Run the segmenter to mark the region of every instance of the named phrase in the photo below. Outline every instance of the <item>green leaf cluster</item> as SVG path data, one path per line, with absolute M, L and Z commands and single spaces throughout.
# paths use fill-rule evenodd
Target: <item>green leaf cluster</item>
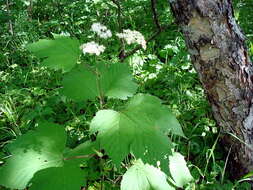
M 80 169 L 78 162 L 70 162 L 73 158 L 81 153 L 86 155 L 94 153 L 95 148 L 92 143 L 88 142 L 79 146 L 83 147 L 81 152 L 79 148 L 68 151 L 65 147 L 66 141 L 66 134 L 63 127 L 53 123 L 45 122 L 41 122 L 35 131 L 30 131 L 26 134 L 19 137 L 7 147 L 12 155 L 0 169 L 0 184 L 6 187 L 14 189 L 25 189 L 30 183 L 32 189 L 60 189 L 60 187 L 69 190 L 78 189 L 85 184 L 84 178 L 86 173 Z
M 135 160 L 133 165 L 126 172 L 121 183 L 121 190 L 157 190 L 174 189 L 174 186 L 182 187 L 192 179 L 182 155 L 172 152 L 173 145 L 168 135 L 174 135 L 185 137 L 180 125 L 176 118 L 168 108 L 164 105 L 160 99 L 154 96 L 146 94 L 140 94 L 134 95 L 137 89 L 137 85 L 133 81 L 130 68 L 124 63 L 116 63 L 96 62 L 91 64 L 85 63 L 76 63 L 80 55 L 79 44 L 78 40 L 64 36 L 54 35 L 55 40 L 40 40 L 27 46 L 27 49 L 34 53 L 37 57 L 42 59 L 42 66 L 46 66 L 52 69 L 64 71 L 63 76 L 61 94 L 77 102 L 86 101 L 88 100 L 93 101 L 98 97 L 100 100 L 100 104 L 104 104 L 105 97 L 116 99 L 126 100 L 131 97 L 126 104 L 117 110 L 109 109 L 99 110 L 91 121 L 89 131 L 91 135 L 95 136 L 96 140 L 84 142 L 73 149 L 66 147 L 67 136 L 64 128 L 59 125 L 44 121 L 39 123 L 35 130 L 19 137 L 7 147 L 11 155 L 0 169 L 0 185 L 14 189 L 23 189 L 27 187 L 32 190 L 46 189 L 49 190 L 61 189 L 70 190 L 79 189 L 86 184 L 87 172 L 79 166 L 84 163 L 91 157 L 99 156 L 103 157 L 102 153 L 97 154 L 100 149 L 105 150 L 104 154 L 109 156 L 118 169 L 126 157 Z M 170 173 L 170 177 L 165 175 Z
M 137 88 L 137 86 L 133 81 L 130 71 L 129 67 L 125 64 L 118 63 L 120 64 L 107 65 L 101 64 L 94 68 L 90 67 L 86 65 L 80 65 L 76 67 L 64 76 L 62 83 L 63 89 L 61 90 L 62 94 L 76 101 L 80 101 L 93 100 L 97 97 L 101 98 L 105 96 L 112 98 L 116 98 L 125 100 L 126 99 L 134 94 Z
M 171 153 L 172 144 L 170 140 L 167 136 L 170 132 L 179 135 L 184 136 L 180 126 L 173 117 L 168 109 L 162 105 L 160 100 L 154 96 L 142 94 L 138 94 L 131 99 L 123 110 L 118 111 L 110 110 L 103 110 L 99 111 L 91 122 L 90 129 L 92 133 L 99 132 L 97 137 L 101 145 L 106 151 L 115 163 L 115 164 L 119 165 L 122 160 L 131 152 L 136 158 L 140 158 L 145 162 L 155 165 L 159 162 L 161 163 L 161 167 L 166 171 L 168 171 L 168 157 Z
M 75 66 L 80 55 L 79 43 L 78 40 L 74 39 L 71 38 L 66 36 L 54 35 L 55 40 L 49 40 L 45 39 L 39 40 L 40 41 L 27 45 L 27 49 L 35 54 L 38 58 L 42 58 L 43 60 L 41 66 L 44 66 L 57 70 L 69 71 Z

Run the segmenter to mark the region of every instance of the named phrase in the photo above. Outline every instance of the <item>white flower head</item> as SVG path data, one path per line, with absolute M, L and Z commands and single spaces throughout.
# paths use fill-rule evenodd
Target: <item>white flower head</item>
M 144 37 L 140 32 L 133 30 L 126 29 L 125 31 L 124 29 L 122 33 L 117 33 L 116 35 L 120 38 L 124 39 L 127 43 L 127 44 L 131 44 L 136 43 L 142 46 L 143 49 L 146 49 L 146 41 Z
M 95 34 L 96 32 L 98 36 L 105 39 L 112 37 L 112 32 L 105 26 L 100 23 L 93 23 L 91 27 L 91 31 L 95 32 Z
M 96 54 L 97 56 L 101 54 L 103 51 L 104 53 L 105 47 L 102 45 L 100 45 L 96 43 L 93 41 L 91 42 L 89 42 L 81 45 L 80 48 L 83 52 L 85 54 L 87 53 L 92 54 Z

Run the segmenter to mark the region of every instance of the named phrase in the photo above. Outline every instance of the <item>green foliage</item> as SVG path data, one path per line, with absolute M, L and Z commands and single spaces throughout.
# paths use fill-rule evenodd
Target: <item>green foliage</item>
M 168 177 L 162 172 L 158 169 L 152 166 L 147 164 L 142 164 L 144 163 L 140 160 L 136 160 L 138 161 L 135 161 L 134 165 L 129 168 L 127 172 L 123 175 L 123 178 L 121 184 L 121 190 L 153 190 L 151 189 L 160 190 L 173 190 L 176 188 L 171 187 L 168 183 L 166 178 Z
M 97 144 L 88 141 L 71 150 L 65 149 L 66 139 L 66 134 L 63 127 L 52 123 L 44 122 L 37 127 L 36 131 L 31 131 L 26 134 L 21 136 L 15 141 L 8 146 L 8 148 L 12 155 L 0 170 L 1 177 L 0 184 L 10 188 L 23 189 L 30 183 L 32 183 L 31 189 L 45 188 L 46 189 L 58 189 L 63 188 L 67 190 L 78 189 L 85 184 L 84 182 L 86 174 L 78 165 L 91 156 L 89 154 L 95 153 L 95 149 L 98 148 Z M 80 159 L 78 161 L 74 160 L 76 157 Z M 47 183 L 40 184 L 44 181 L 47 181 Z
M 133 96 L 137 89 L 137 85 L 133 82 L 133 77 L 131 72 L 129 66 L 123 63 L 118 63 L 114 64 L 109 66 L 110 67 L 104 66 L 102 65 L 99 69 L 99 73 L 100 71 L 99 77 L 101 89 L 101 93 L 110 98 L 116 98 L 120 99 L 125 100 L 129 97 Z
M 45 168 L 52 167 L 59 167 L 63 165 L 62 159 L 62 155 L 65 147 L 66 137 L 64 130 L 61 126 L 54 124 L 44 122 L 39 125 L 36 131 L 31 131 L 24 135 L 20 137 L 15 141 L 8 147 L 12 155 L 0 170 L 1 177 L 0 180 L 0 184 L 10 188 L 17 189 L 24 189 L 35 173 L 40 170 Z
M 117 165 L 131 152 L 133 153 L 136 158 L 140 158 L 145 162 L 156 165 L 157 161 L 160 161 L 163 169 L 167 171 L 166 168 L 168 161 L 168 157 L 171 153 L 171 149 L 172 145 L 166 134 L 176 131 L 177 132 L 181 130 L 179 125 L 169 125 L 176 120 L 168 113 L 170 113 L 167 108 L 162 106 L 160 100 L 150 95 L 138 94 L 132 98 L 124 109 L 118 112 L 111 110 L 103 110 L 99 111 L 91 122 L 91 132 L 94 133 L 98 131 L 98 139 L 102 146 Z M 170 121 L 171 117 L 174 121 Z
M 189 171 L 183 156 L 181 154 L 177 153 L 173 153 L 173 155 L 169 157 L 170 162 L 169 166 L 171 174 L 172 177 L 174 181 L 176 186 L 183 188 L 183 186 L 193 180 L 193 178 Z
M 94 100 L 95 97 L 99 95 L 99 92 L 97 86 L 97 81 L 95 73 L 86 69 L 85 69 L 83 65 L 80 66 L 75 68 L 70 72 L 65 75 L 62 82 L 63 88 L 61 91 L 62 94 L 74 100 L 79 101 L 84 101 L 89 99 Z
M 137 160 L 127 171 L 123 176 L 123 178 L 121 184 L 121 190 L 144 190 L 148 189 L 163 190 L 172 190 L 176 188 L 174 187 L 179 187 L 184 188 L 182 187 L 192 181 L 193 179 L 186 165 L 186 163 L 182 155 L 178 153 L 173 153 L 173 154 L 170 158 L 170 171 L 172 179 L 170 178 L 164 173 L 157 168 L 154 167 L 148 164 L 144 164 L 141 160 Z M 171 183 L 168 183 L 167 178 L 169 178 L 170 182 Z
M 132 153 L 137 159 L 141 158 L 145 163 L 149 163 L 157 166 L 157 162 L 164 171 L 168 172 L 168 168 L 169 156 L 171 153 L 172 144 L 167 135 L 172 134 L 184 136 L 183 132 L 177 120 L 166 106 L 162 105 L 161 101 L 157 98 L 150 95 L 138 94 L 132 98 L 124 109 L 119 112 L 111 110 L 103 110 L 99 111 L 91 122 L 89 130 L 93 133 L 98 133 L 96 142 L 87 141 L 72 150 L 65 149 L 66 139 L 66 135 L 60 126 L 45 122 L 39 125 L 37 131 L 29 132 L 21 137 L 9 146 L 9 150 L 13 155 L 4 165 L 0 171 L 7 173 L 6 177 L 1 179 L 1 184 L 7 187 L 23 189 L 31 182 L 31 189 L 37 189 L 42 181 L 49 181 L 43 187 L 47 189 L 57 189 L 63 186 L 65 189 L 78 188 L 82 185 L 84 174 L 78 165 L 84 162 L 76 160 L 78 158 L 87 158 L 91 155 L 79 155 L 82 153 L 90 153 L 96 151 L 100 156 L 104 156 L 95 149 L 100 145 L 118 166 L 126 156 Z M 128 67 L 124 64 L 116 64 L 108 65 L 100 63 L 93 66 L 87 65 L 78 65 L 64 76 L 62 93 L 68 97 L 78 101 L 82 101 L 99 97 L 101 106 L 104 104 L 103 99 L 105 95 L 111 98 L 126 99 L 135 93 L 137 86 L 133 81 Z M 57 66 L 65 71 L 69 69 L 63 62 L 65 48 L 58 49 L 57 46 L 63 47 L 62 37 L 58 37 L 53 41 L 43 40 L 31 45 L 28 45 L 28 49 L 36 53 L 41 58 L 46 57 L 47 62 L 44 66 L 52 67 L 53 63 L 57 60 Z M 32 163 L 32 168 L 24 166 L 26 162 Z M 62 178 L 70 179 L 66 183 L 62 184 Z M 18 169 L 21 173 L 14 173 Z M 71 180 L 74 175 L 75 179 Z M 59 128 L 62 132 L 58 132 Z
M 70 190 L 78 190 L 83 186 L 85 185 L 85 179 L 86 175 L 85 175 L 84 171 L 81 170 L 79 166 L 74 166 L 65 164 L 63 167 L 53 167 L 41 170 L 35 174 L 32 180 L 31 179 L 32 186 L 28 189 L 35 190 L 40 189 L 55 190 L 59 189 Z
M 129 70 L 128 66 L 124 64 L 114 64 L 109 66 L 100 64 L 102 65 L 98 65 L 98 68 L 92 68 L 87 65 L 81 65 L 75 68 L 64 76 L 62 83 L 63 87 L 62 94 L 72 99 L 77 101 L 94 100 L 95 97 L 108 96 L 109 98 L 113 98 L 126 99 L 134 94 L 138 86 L 132 81 L 132 77 Z
M 122 190 L 143 189 L 174 189 L 180 187 L 186 190 L 204 189 L 250 190 L 250 176 L 237 181 L 230 180 L 224 151 L 218 143 L 219 133 L 197 75 L 192 67 L 184 41 L 172 17 L 167 1 L 157 1 L 156 5 L 158 20 L 163 29 L 161 33 L 150 40 L 145 51 L 140 50 L 130 56 L 121 63 L 119 57 L 136 49 L 135 45 L 122 44 L 114 35 L 122 29 L 128 29 L 140 31 L 146 39 L 154 35 L 157 29 L 154 23 L 150 0 L 136 0 L 120 1 L 121 17 L 120 19 L 118 6 L 111 1 L 98 0 L 80 1 L 39 0 L 33 1 L 12 0 L 0 2 L 1 41 L 0 60 L 0 178 L 1 185 L 13 188 L 23 188 L 28 184 L 30 189 L 79 189 L 98 190 L 119 189 L 121 184 Z M 252 54 L 252 0 L 234 0 L 236 18 L 247 35 L 247 41 Z M 93 40 L 107 48 L 99 57 L 81 55 L 80 44 Z M 93 22 L 101 22 L 112 30 L 113 36 L 109 39 L 101 39 L 89 29 Z M 40 158 L 47 160 L 45 165 Z M 10 1 L 9 8 L 5 3 Z M 50 122 L 59 123 L 61 127 L 55 124 Z M 124 102 L 131 97 L 127 104 Z M 41 60 L 34 59 L 34 55 Z M 181 155 L 173 151 L 181 152 Z M 12 23 L 13 32 L 10 27 Z
M 56 70 L 62 69 L 64 71 L 68 71 L 72 69 L 75 66 L 80 55 L 79 43 L 76 39 L 72 39 L 69 37 L 57 35 L 54 35 L 55 40 L 48 40 L 44 39 L 34 43 L 27 45 L 27 49 L 32 52 L 39 58 L 44 58 L 44 59 L 41 64 L 41 66 L 45 66 Z

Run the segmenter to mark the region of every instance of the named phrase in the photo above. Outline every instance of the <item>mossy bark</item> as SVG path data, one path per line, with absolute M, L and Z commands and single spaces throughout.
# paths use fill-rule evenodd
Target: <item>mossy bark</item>
M 181 27 L 194 66 L 203 85 L 209 101 L 212 107 L 213 114 L 219 126 L 221 126 L 223 132 L 222 140 L 226 148 L 231 150 L 230 160 L 232 172 L 231 173 L 234 177 L 238 177 L 248 172 L 253 170 L 253 106 L 252 102 L 253 92 L 253 66 L 249 58 L 245 42 L 245 38 L 239 27 L 236 23 L 233 13 L 233 9 L 231 0 L 170 0 L 171 7 L 177 22 Z M 233 137 L 234 134 L 238 139 Z

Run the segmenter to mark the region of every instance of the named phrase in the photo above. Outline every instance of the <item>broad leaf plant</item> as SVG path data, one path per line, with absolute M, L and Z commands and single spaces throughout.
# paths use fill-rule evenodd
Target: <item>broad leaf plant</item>
M 132 165 L 123 176 L 120 189 L 125 190 L 171 190 L 181 187 L 192 179 L 182 155 L 174 151 L 174 146 L 168 135 L 175 135 L 185 138 L 184 134 L 179 123 L 168 107 L 157 97 L 147 94 L 136 93 L 138 86 L 134 81 L 130 68 L 127 63 L 97 60 L 95 57 L 92 62 L 81 61 L 80 57 L 83 49 L 84 56 L 96 57 L 92 54 L 98 55 L 104 51 L 104 46 L 97 45 L 93 42 L 82 45 L 79 41 L 68 36 L 54 35 L 54 39 L 43 39 L 31 44 L 27 45 L 27 49 L 41 60 L 41 66 L 56 70 L 61 70 L 63 75 L 59 92 L 63 96 L 73 101 L 82 102 L 100 100 L 101 107 L 90 123 L 89 133 L 96 137 L 72 149 L 66 147 L 67 135 L 63 126 L 46 121 L 39 121 L 35 129 L 19 137 L 7 147 L 11 155 L 0 168 L 0 184 L 11 189 L 24 189 L 28 187 L 31 190 L 78 190 L 85 186 L 89 173 L 81 166 L 92 157 L 98 157 L 103 150 L 116 167 L 120 168 L 127 157 Z M 125 105 L 118 108 L 104 108 L 104 102 L 108 99 L 118 99 L 125 101 Z M 98 31 L 98 35 L 102 35 L 102 31 L 98 30 L 99 24 L 93 25 L 93 31 Z M 119 35 L 122 39 L 132 31 L 129 30 L 123 34 Z M 128 39 L 127 43 L 133 43 L 133 39 Z M 112 35 L 106 28 L 107 36 Z M 137 40 L 140 45 L 146 44 Z

